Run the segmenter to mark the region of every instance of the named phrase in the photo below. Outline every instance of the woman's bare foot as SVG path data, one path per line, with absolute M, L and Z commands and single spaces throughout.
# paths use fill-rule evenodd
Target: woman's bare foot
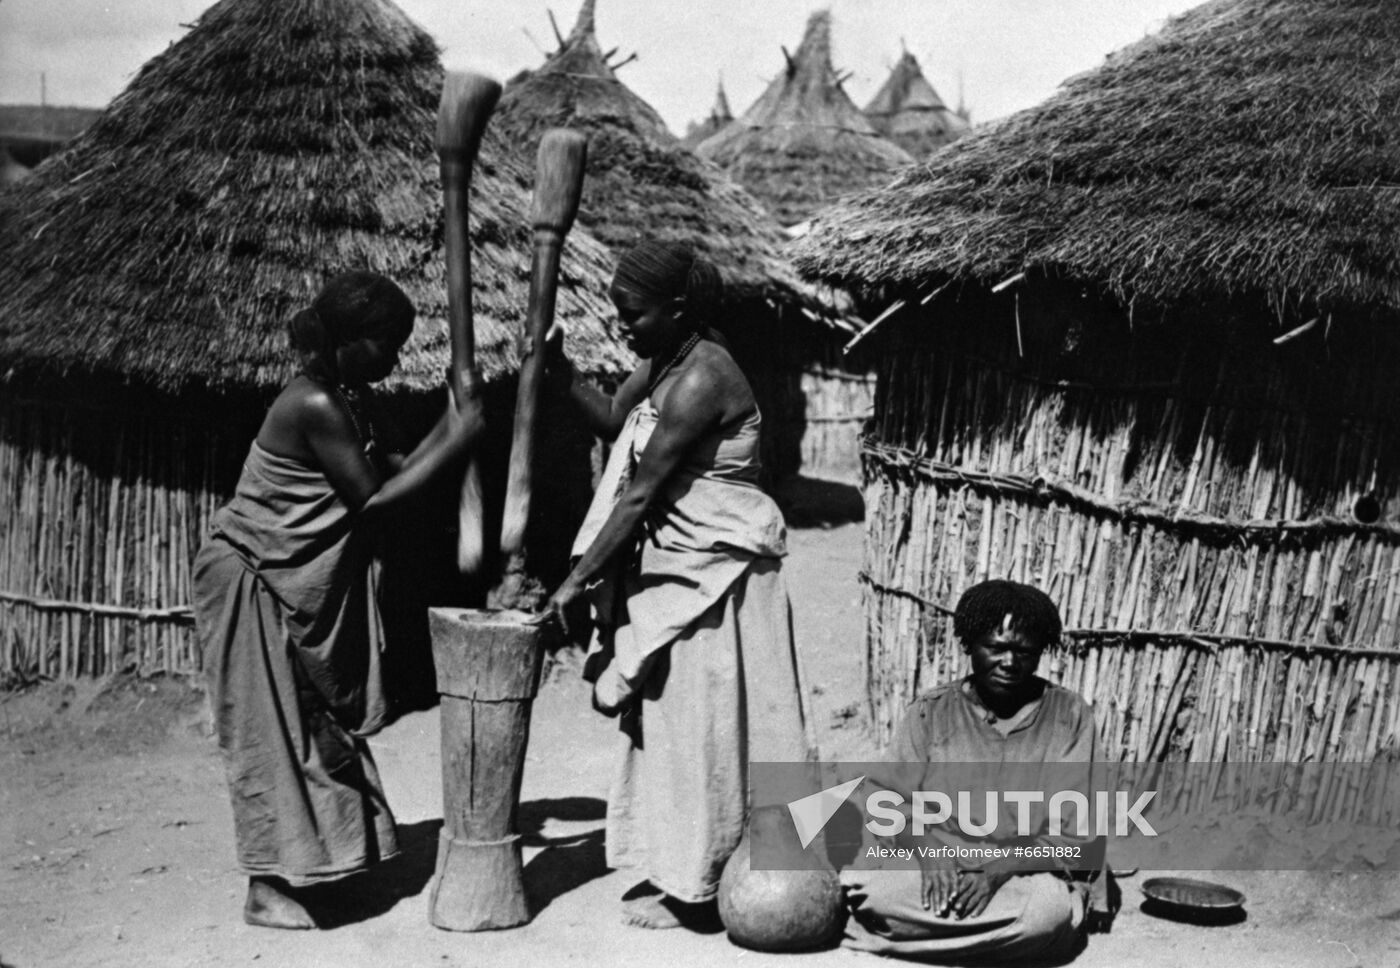
M 625 925 L 650 929 L 665 929 L 681 927 L 702 930 L 716 927 L 719 923 L 715 902 L 689 903 L 680 901 L 666 894 L 647 880 L 630 889 L 622 897 L 622 920 Z
M 249 886 L 244 909 L 244 921 L 250 925 L 297 930 L 313 929 L 316 924 L 303 905 L 292 896 L 292 888 L 281 878 L 261 876 L 249 878 Z

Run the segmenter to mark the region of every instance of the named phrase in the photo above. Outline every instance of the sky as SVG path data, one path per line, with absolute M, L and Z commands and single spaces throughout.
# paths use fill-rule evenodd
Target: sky
M 1044 100 L 1066 78 L 1099 65 L 1108 53 L 1159 29 L 1168 18 L 1195 5 L 1191 0 L 831 0 L 835 66 L 850 73 L 845 90 L 862 106 L 873 96 L 905 44 L 919 59 L 930 81 L 949 104 L 957 104 L 960 88 L 975 122 L 993 119 Z M 621 79 L 656 108 L 676 134 L 709 112 L 721 77 L 736 114 L 749 106 L 784 63 L 780 47 L 797 48 L 808 15 L 822 0 L 597 0 L 598 42 L 638 58 L 620 70 Z M 39 103 L 42 83 L 48 104 L 102 106 L 121 91 L 145 61 L 179 38 L 211 3 L 205 0 L 0 0 L 0 103 Z M 536 66 L 555 45 L 549 19 L 551 9 L 565 34 L 576 16 L 578 0 L 398 0 L 399 6 L 437 39 L 449 69 L 472 69 L 504 80 L 522 68 Z

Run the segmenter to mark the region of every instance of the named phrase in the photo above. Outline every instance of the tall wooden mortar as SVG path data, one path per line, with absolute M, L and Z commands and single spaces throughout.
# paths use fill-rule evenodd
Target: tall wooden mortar
M 447 930 L 474 931 L 507 928 L 526 923 L 531 917 L 524 887 L 520 840 L 516 823 L 532 702 L 537 692 L 543 655 L 555 628 L 527 623 L 525 612 L 433 608 L 429 612 L 440 704 L 444 819 L 429 903 L 431 924 Z

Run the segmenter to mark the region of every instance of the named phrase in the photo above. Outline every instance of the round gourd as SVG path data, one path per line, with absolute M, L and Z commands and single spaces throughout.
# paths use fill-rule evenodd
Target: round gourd
M 844 924 L 845 911 L 839 879 L 832 870 L 751 870 L 749 836 L 746 832 L 734 854 L 729 859 L 722 873 L 718 893 L 719 914 L 731 941 L 743 947 L 765 951 L 800 951 L 822 946 L 836 939 Z

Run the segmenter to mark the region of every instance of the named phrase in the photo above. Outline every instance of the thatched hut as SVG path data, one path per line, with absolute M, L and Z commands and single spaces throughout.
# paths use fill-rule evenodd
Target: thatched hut
M 1072 633 L 1047 670 L 1095 703 L 1109 756 L 1133 759 L 1354 760 L 1400 756 L 1400 382 L 1400 192 L 1400 76 L 1394 69 L 1400 22 L 1389 0 L 1218 0 L 1189 12 L 1042 103 L 958 141 L 886 187 L 825 214 L 796 253 L 805 272 L 898 308 L 882 326 L 876 418 L 866 445 L 868 536 L 864 573 L 870 694 L 882 735 L 910 696 L 963 671 L 946 612 L 969 583 L 994 575 L 1034 582 L 1056 600 Z
M 699 145 L 696 150 L 703 157 L 716 163 L 759 198 L 786 227 L 803 223 L 819 209 L 842 196 L 888 181 L 895 170 L 913 161 L 906 151 L 881 137 L 848 96 L 832 64 L 830 11 L 820 10 L 811 15 L 801 44 L 794 55 L 784 50 L 785 68 L 741 117 Z
M 334 271 L 365 266 L 396 278 L 419 307 L 419 325 L 389 392 L 402 419 L 440 405 L 448 358 L 441 204 L 434 144 L 435 116 L 443 75 L 434 41 L 387 0 L 221 0 L 185 36 L 147 64 L 92 128 L 0 201 L 0 495 L 0 675 L 18 677 L 101 674 L 124 667 L 194 671 L 200 665 L 188 630 L 189 566 L 212 511 L 230 491 L 267 401 L 291 373 L 283 335 L 286 318 Z M 480 363 L 487 378 L 503 388 L 515 362 L 512 334 L 524 315 L 530 263 L 526 179 L 494 135 L 484 144 L 473 185 L 473 270 Z M 566 246 L 557 313 L 574 331 L 582 368 L 609 376 L 623 370 L 627 353 L 606 331 L 609 255 L 580 232 Z M 586 470 L 581 481 L 548 474 L 541 486 L 589 491 Z M 432 534 L 405 531 L 426 553 Z
M 682 142 L 685 146 L 693 150 L 701 143 L 734 120 L 733 114 L 722 81 L 717 86 L 715 103 L 706 117 L 699 122 L 690 122 Z
M 962 114 L 948 107 L 927 79 L 914 55 L 906 49 L 882 86 L 864 109 L 864 113 L 876 131 L 918 159 L 925 158 L 933 151 L 959 138 L 971 130 L 971 125 Z
M 618 78 L 596 37 L 595 0 L 584 0 L 572 31 L 541 67 L 516 77 L 505 88 L 494 124 L 524 160 L 533 158 L 545 129 L 564 125 L 589 134 L 588 166 L 578 221 L 619 255 L 646 237 L 689 244 L 719 267 L 725 280 L 726 304 L 719 322 L 756 389 L 765 418 L 764 462 L 771 481 L 798 471 L 820 477 L 858 471 L 857 441 L 849 426 L 821 419 L 844 408 L 845 382 L 823 376 L 839 359 L 839 345 L 851 334 L 828 321 L 829 312 L 814 288 L 800 280 L 782 250 L 788 239 L 782 229 L 749 193 L 679 143 L 653 108 Z

